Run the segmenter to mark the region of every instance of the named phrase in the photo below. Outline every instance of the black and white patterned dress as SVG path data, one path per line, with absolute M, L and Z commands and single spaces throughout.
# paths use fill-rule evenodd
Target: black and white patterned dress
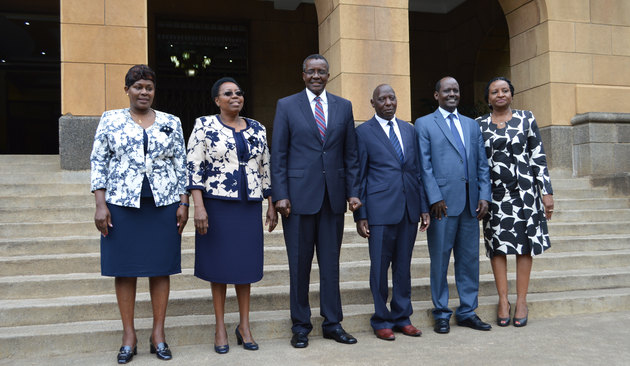
M 484 219 L 484 238 L 488 256 L 511 254 L 525 254 L 538 255 L 551 246 L 541 196 L 553 193 L 542 143 L 537 125 L 531 111 L 513 110 L 512 119 L 506 123 L 506 127 L 499 129 L 496 124 L 492 123 L 490 114 L 477 118 L 483 137 L 490 170 L 492 186 L 492 200 L 488 214 Z

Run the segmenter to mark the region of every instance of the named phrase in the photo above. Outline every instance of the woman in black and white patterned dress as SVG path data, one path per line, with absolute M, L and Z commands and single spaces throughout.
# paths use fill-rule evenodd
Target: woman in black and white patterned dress
M 499 298 L 497 321 L 499 326 L 509 326 L 511 306 L 508 301 L 507 262 L 506 255 L 516 254 L 517 286 L 517 298 L 513 324 L 518 327 L 527 325 L 528 313 L 526 298 L 532 265 L 532 257 L 541 253 L 550 247 L 547 220 L 551 219 L 554 205 L 552 188 L 549 177 L 545 155 L 537 124 L 531 111 L 510 109 L 514 90 L 510 80 L 499 76 L 488 83 L 485 90 L 485 99 L 489 104 L 492 112 L 477 119 L 480 125 L 491 172 L 492 190 L 492 201 L 489 213 L 484 220 L 484 238 L 488 256 L 490 257 Z

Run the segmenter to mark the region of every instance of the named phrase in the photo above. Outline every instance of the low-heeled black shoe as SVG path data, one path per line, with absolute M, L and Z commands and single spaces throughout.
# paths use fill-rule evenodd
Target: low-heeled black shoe
M 475 315 L 460 321 L 461 320 L 456 321 L 458 326 L 463 326 L 471 328 L 476 330 L 487 331 L 491 330 L 491 325 L 482 321 L 475 313 Z
M 521 318 L 517 318 L 515 317 L 513 321 L 513 325 L 516 327 L 523 327 L 527 325 L 528 319 L 528 312 L 527 310 L 527 314 L 525 317 Z M 516 313 L 516 310 L 515 311 Z
M 446 334 L 450 332 L 450 328 L 449 319 L 444 318 L 440 318 L 435 320 L 434 331 L 439 334 Z
M 497 314 L 497 324 L 502 327 L 505 327 L 509 325 L 511 320 L 510 316 L 511 312 L 511 305 L 508 301 L 509 308 L 508 309 L 508 317 L 506 318 L 500 318 Z
M 137 354 L 137 345 L 134 345 L 133 348 L 130 346 L 123 346 L 121 347 L 117 356 L 117 362 L 120 364 L 125 364 L 131 361 L 133 357 L 133 356 Z
M 172 359 L 172 354 L 167 344 L 167 343 L 162 342 L 157 344 L 157 346 L 154 346 L 152 339 L 152 335 L 150 338 L 150 353 L 152 354 L 156 354 L 157 358 L 163 360 L 168 360 Z
M 338 328 L 334 330 L 329 332 L 325 332 L 323 333 L 323 337 L 327 339 L 334 339 L 336 342 L 346 344 L 356 344 L 358 340 L 348 333 L 342 328 Z
M 291 339 L 291 345 L 295 348 L 304 348 L 308 346 L 308 337 L 306 333 L 301 333 L 297 332 L 299 333 L 294 333 Z
M 215 352 L 219 354 L 227 354 L 229 351 L 229 344 L 228 344 L 217 346 L 215 343 L 214 348 Z
M 253 342 L 244 342 L 239 330 L 239 328 L 240 324 L 236 326 L 235 333 L 237 340 L 237 344 L 240 345 L 242 344 L 244 349 L 254 351 L 259 349 L 259 347 L 257 343 Z

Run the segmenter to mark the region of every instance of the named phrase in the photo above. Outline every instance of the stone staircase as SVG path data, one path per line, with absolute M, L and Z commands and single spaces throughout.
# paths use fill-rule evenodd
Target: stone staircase
M 94 202 L 89 189 L 89 172 L 68 172 L 59 170 L 59 156 L 6 156 L 0 156 L 0 359 L 64 354 L 69 350 L 88 352 L 114 351 L 120 346 L 121 328 L 112 279 L 100 276 L 99 236 L 93 224 Z M 591 187 L 588 180 L 553 176 L 552 180 L 555 190 L 556 212 L 550 226 L 553 248 L 535 259 L 530 286 L 529 307 L 532 319 L 572 314 L 630 310 L 630 198 L 609 198 L 607 189 Z M 214 321 L 209 284 L 193 276 L 194 254 L 194 237 L 192 217 L 184 233 L 182 248 L 182 273 L 171 277 L 171 292 L 166 324 L 168 341 L 171 346 L 198 344 L 212 345 Z M 262 281 L 252 286 L 252 330 L 258 342 L 273 338 L 290 338 L 288 265 L 280 226 L 275 232 L 265 234 L 265 274 Z M 358 333 L 370 331 L 369 319 L 373 310 L 369 284 L 369 258 L 366 240 L 356 234 L 351 216 L 347 215 L 341 258 L 341 284 L 345 330 Z M 415 311 L 412 322 L 427 332 L 432 327 L 428 253 L 425 233 L 418 236 L 412 263 L 412 293 Z M 497 297 L 490 265 L 481 241 L 479 313 L 482 319 L 494 323 Z M 136 325 L 140 344 L 147 343 L 152 323 L 147 280 L 139 279 L 136 309 Z M 320 334 L 318 271 L 314 265 L 312 275 L 311 300 L 314 318 L 314 337 Z M 239 320 L 234 290 L 230 287 L 226 304 L 229 335 Z M 514 292 L 514 259 L 510 258 L 510 290 Z M 456 298 L 456 289 L 451 285 L 451 297 Z

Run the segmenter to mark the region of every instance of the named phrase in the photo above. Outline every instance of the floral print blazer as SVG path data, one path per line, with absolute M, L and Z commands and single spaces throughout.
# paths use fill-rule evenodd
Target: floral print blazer
M 188 143 L 187 163 L 188 167 L 188 190 L 199 189 L 203 191 L 205 196 L 233 200 L 239 199 L 237 180 L 240 163 L 237 155 L 236 142 L 233 130 L 222 123 L 217 116 L 198 117 Z M 248 127 L 242 131 L 248 147 L 248 161 L 244 164 L 247 181 L 248 201 L 259 201 L 271 195 L 270 170 L 270 156 L 266 138 L 266 129 L 260 122 L 248 118 Z
M 145 174 L 149 180 L 156 206 L 163 206 L 180 201 L 180 194 L 186 194 L 185 186 L 186 180 L 186 153 L 181 124 L 179 118 L 156 110 L 155 123 L 146 129 L 148 137 L 147 155 L 144 151 L 143 128 L 133 121 L 128 108 L 103 112 L 95 135 L 93 149 L 91 155 L 91 190 L 106 189 L 106 202 L 116 205 L 139 208 L 142 184 Z

